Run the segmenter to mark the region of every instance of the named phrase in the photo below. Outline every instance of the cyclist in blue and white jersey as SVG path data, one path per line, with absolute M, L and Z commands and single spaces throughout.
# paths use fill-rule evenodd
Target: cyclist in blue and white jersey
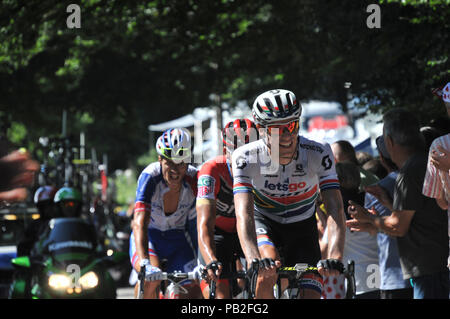
M 197 169 L 187 163 L 190 159 L 190 133 L 183 129 L 168 129 L 157 140 L 156 147 L 158 154 L 158 162 L 152 163 L 145 168 L 138 179 L 134 212 L 133 232 L 130 241 L 130 258 L 134 269 L 139 272 L 141 267 L 145 265 L 146 275 L 144 298 L 157 298 L 161 275 L 160 263 L 161 259 L 167 259 L 167 272 L 179 271 L 184 272 L 193 271 L 197 264 L 197 238 L 196 219 Z M 197 283 L 188 282 L 185 287 L 190 293 L 179 298 L 201 298 L 201 292 Z M 137 285 L 134 293 L 137 295 Z
M 293 266 L 297 263 L 318 264 L 318 271 L 306 275 L 299 281 L 301 298 L 319 298 L 323 285 L 322 276 L 336 275 L 343 269 L 342 260 L 345 236 L 345 216 L 333 157 L 330 146 L 299 136 L 299 118 L 301 114 L 301 105 L 291 91 L 281 89 L 268 91 L 258 96 L 254 102 L 252 112 L 255 123 L 260 130 L 261 139 L 238 148 L 232 155 L 233 187 L 238 236 L 249 266 L 255 258 L 260 261 L 256 291 L 256 298 L 273 298 L 273 287 L 277 279 L 276 270 L 281 264 L 280 249 L 282 253 L 284 266 Z M 315 217 L 315 200 L 319 193 L 330 216 L 327 227 L 329 239 L 328 255 L 330 259 L 320 260 L 321 256 Z

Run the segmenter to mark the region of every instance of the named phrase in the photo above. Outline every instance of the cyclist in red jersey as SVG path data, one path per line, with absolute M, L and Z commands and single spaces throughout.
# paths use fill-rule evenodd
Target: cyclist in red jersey
M 233 181 L 231 167 L 231 154 L 237 147 L 257 140 L 259 136 L 255 125 L 250 119 L 238 119 L 228 123 L 223 131 L 224 154 L 206 162 L 199 171 L 198 180 L 198 189 L 196 206 L 197 210 L 197 219 L 199 254 L 200 261 L 208 271 L 207 280 L 216 280 L 216 299 L 230 298 L 229 279 L 219 279 L 221 275 L 225 277 L 231 270 L 231 264 L 236 262 L 236 256 L 244 258 L 236 231 L 236 218 L 234 210 Z M 209 291 L 207 283 L 204 279 L 201 286 L 205 298 L 209 298 Z

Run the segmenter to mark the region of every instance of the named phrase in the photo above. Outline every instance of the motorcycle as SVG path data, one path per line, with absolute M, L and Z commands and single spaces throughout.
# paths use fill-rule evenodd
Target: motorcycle
M 116 288 L 115 283 L 108 270 L 127 259 L 127 254 L 120 252 L 115 252 L 108 256 L 99 247 L 97 240 L 95 229 L 91 224 L 80 218 L 55 218 L 50 221 L 47 229 L 33 250 L 31 256 L 23 256 L 12 259 L 12 263 L 16 270 L 10 292 L 9 298 L 55 299 L 59 298 L 82 299 L 99 298 L 103 299 L 116 298 Z

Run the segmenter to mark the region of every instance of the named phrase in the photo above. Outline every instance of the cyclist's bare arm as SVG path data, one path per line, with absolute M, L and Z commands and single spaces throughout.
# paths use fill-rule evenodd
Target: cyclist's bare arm
M 258 249 L 256 235 L 253 209 L 254 209 L 253 197 L 253 193 L 235 193 L 234 198 L 235 210 L 237 226 L 237 230 L 241 246 L 247 261 L 247 264 L 250 265 L 253 259 L 260 259 L 261 257 Z
M 216 249 L 214 239 L 214 232 L 216 216 L 216 204 L 214 200 L 210 199 L 197 199 L 196 209 L 197 211 L 197 219 L 198 241 L 199 248 L 204 260 L 206 264 L 208 264 L 213 261 L 217 260 L 215 253 Z
M 253 260 L 262 258 L 258 249 L 254 218 L 254 210 L 253 194 L 248 192 L 249 193 L 235 193 L 234 198 L 235 210 L 237 226 L 237 230 L 242 250 L 243 250 L 247 263 L 248 267 L 251 265 Z M 258 279 L 256 285 L 256 299 L 269 299 L 273 298 L 273 286 L 276 281 L 277 275 L 275 266 L 270 266 L 258 269 Z
M 149 257 L 148 248 L 148 231 L 147 231 L 150 219 L 150 213 L 146 211 L 141 211 L 139 212 L 135 212 L 133 223 L 133 230 L 135 241 L 136 247 L 136 251 L 140 260 L 145 259 L 149 259 L 151 264 L 157 266 L 159 263 L 156 257 Z M 137 271 L 140 271 L 139 261 L 138 263 L 137 261 L 135 267 Z
M 148 249 L 149 251 L 148 242 L 148 231 L 147 231 L 150 219 L 150 213 L 146 211 L 140 211 L 135 213 L 133 221 L 133 230 L 135 242 L 136 250 L 139 259 L 136 261 L 135 266 L 136 271 L 141 272 L 140 262 L 144 259 L 149 259 L 151 265 L 159 267 L 159 259 L 155 256 L 149 256 Z M 143 299 L 156 299 L 158 295 L 158 290 L 159 283 L 158 281 L 152 282 L 146 281 L 145 284 L 144 294 Z M 138 295 L 139 282 L 135 287 L 135 297 L 139 296 Z
M 345 220 L 346 220 L 343 207 L 343 202 L 341 194 L 339 190 L 335 189 L 324 190 L 321 194 L 324 205 L 329 217 L 327 219 L 328 243 L 328 251 L 327 258 L 332 259 L 337 259 L 342 261 L 344 248 L 346 227 Z

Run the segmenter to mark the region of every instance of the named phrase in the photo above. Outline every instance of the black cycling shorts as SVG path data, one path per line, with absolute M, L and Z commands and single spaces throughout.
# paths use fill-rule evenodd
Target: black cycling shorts
M 265 245 L 271 245 L 275 247 L 280 255 L 282 264 L 286 266 L 293 266 L 297 263 L 307 263 L 312 266 L 316 266 L 317 262 L 321 259 L 321 254 L 318 236 L 317 223 L 315 215 L 303 221 L 286 224 L 281 224 L 270 219 L 255 211 L 255 225 L 258 243 L 258 247 Z
M 216 253 L 217 261 L 221 262 L 223 267 L 222 270 L 222 277 L 225 277 L 232 272 L 236 271 L 236 259 L 244 258 L 244 255 L 240 245 L 240 244 L 237 232 L 232 233 L 226 232 L 216 227 L 214 235 L 214 239 L 216 247 Z M 206 266 L 206 264 L 199 249 L 198 255 L 199 260 L 202 265 Z

